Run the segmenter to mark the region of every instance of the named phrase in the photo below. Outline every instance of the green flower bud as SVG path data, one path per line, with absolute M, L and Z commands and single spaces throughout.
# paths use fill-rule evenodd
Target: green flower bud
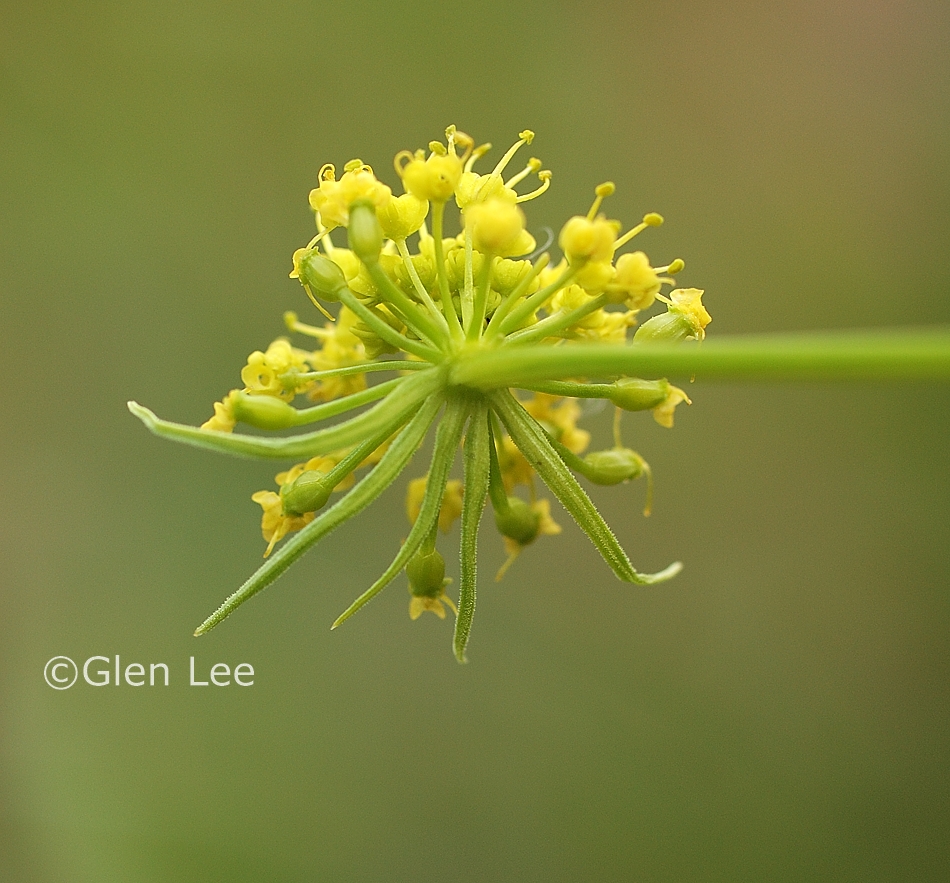
M 429 551 L 420 550 L 410 560 L 406 567 L 406 571 L 410 584 L 410 591 L 414 596 L 437 597 L 442 595 L 445 584 L 445 561 L 439 552 L 434 548 Z
M 292 482 L 281 487 L 281 497 L 284 513 L 288 515 L 302 515 L 308 512 L 314 512 L 322 508 L 327 502 L 334 488 L 326 480 L 326 474 L 319 470 L 308 470 L 303 472 Z
M 298 411 L 286 402 L 272 395 L 252 395 L 245 392 L 238 392 L 234 397 L 232 406 L 235 420 L 261 429 L 274 430 L 287 428 L 297 424 Z
M 665 343 L 677 343 L 696 338 L 696 331 L 692 323 L 683 314 L 668 312 L 653 317 L 641 325 L 637 330 L 634 336 L 634 341 L 638 343 L 660 342 Z
M 665 378 L 654 381 L 645 380 L 637 378 L 621 378 L 605 389 L 610 400 L 617 406 L 624 410 L 631 411 L 649 410 L 662 404 L 669 397 L 671 385 Z
M 585 465 L 584 476 L 597 485 L 613 485 L 637 478 L 644 472 L 644 460 L 632 450 L 625 448 L 614 448 L 614 449 L 592 452 L 586 455 L 583 459 Z
M 507 501 L 508 505 L 507 511 L 495 511 L 495 519 L 497 528 L 502 535 L 513 540 L 522 546 L 528 545 L 537 537 L 541 522 L 541 515 L 532 509 L 529 504 L 517 497 L 509 496 Z
M 308 287 L 313 294 L 329 302 L 339 302 L 339 292 L 345 288 L 347 283 L 343 270 L 334 262 L 314 249 L 304 249 L 294 255 L 295 271 L 302 284 Z
M 366 264 L 372 264 L 378 262 L 383 244 L 384 236 L 382 228 L 376 216 L 375 208 L 370 202 L 358 201 L 350 206 L 349 215 L 349 223 L 347 228 L 349 245 L 350 249 Z

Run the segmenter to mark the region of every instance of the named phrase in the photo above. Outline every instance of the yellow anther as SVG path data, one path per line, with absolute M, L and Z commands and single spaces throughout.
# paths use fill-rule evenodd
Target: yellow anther
M 506 153 L 501 159 L 493 170 L 492 174 L 500 174 L 522 145 L 532 143 L 535 133 L 529 130 L 525 130 L 519 134 L 519 139 Z
M 475 162 L 490 151 L 492 148 L 492 143 L 484 143 L 473 149 L 465 164 L 464 171 L 466 172 L 470 172 Z
M 666 272 L 672 275 L 674 275 L 682 271 L 685 267 L 685 263 L 681 258 L 677 258 L 664 268 L 657 268 L 658 272 Z
M 588 220 L 593 220 L 604 198 L 611 195 L 615 192 L 615 186 L 613 182 L 605 182 L 595 187 L 595 198 L 587 215 Z
M 335 181 L 335 166 L 331 163 L 325 163 L 320 169 L 318 173 L 318 180 L 321 181 L 327 180 L 328 181 Z
M 516 203 L 526 202 L 535 198 L 541 195 L 550 187 L 550 183 L 553 173 L 549 170 L 542 170 L 538 173 L 538 177 L 541 182 L 540 186 L 533 191 L 516 198 Z
M 648 227 L 656 227 L 662 225 L 663 221 L 662 216 L 656 213 L 647 213 L 644 217 L 641 223 L 634 227 L 618 239 L 614 245 L 615 250 L 621 247 Z
M 524 169 L 505 182 L 506 187 L 512 188 L 518 183 L 530 174 L 537 171 L 541 168 L 542 164 L 541 160 L 536 158 L 531 158 Z
M 431 153 L 438 156 L 445 156 L 448 152 L 447 148 L 440 141 L 431 141 L 428 146 Z

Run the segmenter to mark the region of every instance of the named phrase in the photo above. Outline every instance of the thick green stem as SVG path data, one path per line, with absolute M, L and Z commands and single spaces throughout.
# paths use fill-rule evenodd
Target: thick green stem
M 603 377 L 664 375 L 695 376 L 705 379 L 756 381 L 923 380 L 950 382 L 950 327 L 918 329 L 895 329 L 750 335 L 705 340 L 701 345 L 631 344 L 626 346 L 574 344 L 560 346 L 514 347 L 472 352 L 457 360 L 451 370 L 450 383 L 487 390 L 579 376 Z

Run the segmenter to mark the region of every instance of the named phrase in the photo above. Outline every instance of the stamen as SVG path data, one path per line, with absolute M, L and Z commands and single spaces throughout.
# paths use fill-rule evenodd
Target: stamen
M 658 273 L 663 273 L 665 272 L 674 275 L 682 271 L 685 266 L 685 262 L 678 257 L 667 266 L 654 268 L 654 271 Z
M 394 167 L 396 172 L 402 180 L 404 167 L 411 161 L 416 158 L 412 152 L 408 150 L 402 150 L 397 153 L 394 158 Z
M 335 181 L 335 166 L 331 163 L 325 163 L 318 172 L 318 181 Z
M 489 152 L 492 148 L 492 143 L 485 143 L 473 149 L 470 155 L 465 162 L 463 172 L 471 172 L 473 166 L 476 161 Z
M 644 217 L 642 222 L 634 227 L 625 234 L 617 239 L 614 245 L 614 252 L 648 227 L 654 227 L 662 225 L 663 221 L 662 216 L 656 213 L 647 213 Z
M 615 193 L 615 183 L 607 181 L 599 185 L 595 189 L 595 199 L 590 208 L 587 214 L 587 219 L 593 221 L 596 215 L 604 198 Z
M 541 168 L 542 164 L 541 160 L 536 158 L 531 158 L 524 169 L 505 182 L 505 186 L 509 188 L 514 188 L 514 186 L 533 172 L 537 171 Z
M 519 139 L 505 154 L 493 170 L 492 174 L 500 174 L 522 145 L 530 144 L 533 140 L 535 134 L 530 129 L 519 133 Z
M 550 187 L 550 183 L 553 173 L 549 170 L 543 170 L 537 173 L 542 184 L 535 190 L 516 198 L 516 204 L 531 200 L 541 195 Z

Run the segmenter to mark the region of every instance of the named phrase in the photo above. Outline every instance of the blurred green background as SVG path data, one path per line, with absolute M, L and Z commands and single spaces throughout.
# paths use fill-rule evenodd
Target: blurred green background
M 539 540 L 496 587 L 501 542 L 484 531 L 480 603 L 467 668 L 452 660 L 449 622 L 409 620 L 404 579 L 334 634 L 328 624 L 382 570 L 405 532 L 403 482 L 210 636 L 193 640 L 191 629 L 257 566 L 263 547 L 252 491 L 271 486 L 275 466 L 231 460 L 158 441 L 125 411 L 131 397 L 172 419 L 199 423 L 236 380 L 246 355 L 281 333 L 283 309 L 309 309 L 289 271 L 291 253 L 313 234 L 307 196 L 321 164 L 362 157 L 392 184 L 391 155 L 439 137 L 449 122 L 503 150 L 525 126 L 538 132 L 531 151 L 555 171 L 551 194 L 529 207 L 532 225 L 554 225 L 588 206 L 595 183 L 617 181 L 609 212 L 629 222 L 655 210 L 668 220 L 644 245 L 656 261 L 685 257 L 680 284 L 705 288 L 712 333 L 950 322 L 950 7 L 944 2 L 853 2 L 430 3 L 30 2 L 0 4 L 0 277 L 3 396 L 0 477 L 5 512 L 0 540 L 0 879 L 7 881 L 471 881 L 944 880 L 950 861 L 949 390 L 930 386 L 737 386 L 696 382 L 672 432 L 630 417 L 625 436 L 652 464 L 658 482 L 654 516 L 641 518 L 642 486 L 597 489 L 595 498 L 642 570 L 683 558 L 687 568 L 674 582 L 648 591 L 620 585 L 562 511 L 563 536 Z M 42 666 L 56 654 L 169 664 L 171 687 L 50 690 Z M 250 662 L 258 673 L 253 688 L 188 688 L 188 656 L 198 664 Z M 609 439 L 609 414 L 587 421 L 601 443 Z

